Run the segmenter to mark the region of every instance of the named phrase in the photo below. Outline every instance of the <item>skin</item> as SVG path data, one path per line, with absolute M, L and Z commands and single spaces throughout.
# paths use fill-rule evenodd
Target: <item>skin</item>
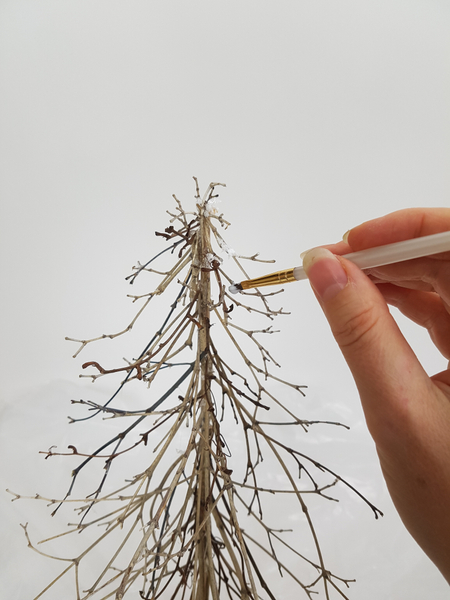
M 430 377 L 425 371 L 399 329 L 388 308 L 388 304 L 395 306 L 408 318 L 427 329 L 433 342 L 446 359 L 450 361 L 450 252 L 379 268 L 363 272 L 350 262 L 338 255 L 380 245 L 450 230 L 450 208 L 405 209 L 359 225 L 346 234 L 345 242 L 309 251 L 304 258 L 304 267 L 336 340 L 354 377 L 360 396 L 368 428 L 375 442 L 381 466 L 391 497 L 406 528 L 450 584 L 450 369 L 445 370 Z

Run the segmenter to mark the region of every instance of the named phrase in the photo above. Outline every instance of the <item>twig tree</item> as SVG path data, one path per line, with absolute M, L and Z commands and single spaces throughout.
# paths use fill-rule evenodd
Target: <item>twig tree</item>
M 23 525 L 29 546 L 41 554 L 66 562 L 65 569 L 34 599 L 43 598 L 59 579 L 73 571 L 75 600 L 116 598 L 215 600 L 226 598 L 243 600 L 274 599 L 273 573 L 267 565 L 271 560 L 280 574 L 291 578 L 306 599 L 344 597 L 349 581 L 328 571 L 306 500 L 312 496 L 333 500 L 328 491 L 338 483 L 348 486 L 368 504 L 377 518 L 380 512 L 337 474 L 284 440 L 285 427 L 307 431 L 315 421 L 301 420 L 271 388 L 275 383 L 303 396 L 303 387 L 275 377 L 272 368 L 278 364 L 258 338 L 274 332 L 271 325 L 256 331 L 237 324 L 236 313 L 271 321 L 284 311 L 271 309 L 267 298 L 275 293 L 245 292 L 237 298 L 229 295 L 227 289 L 232 281 L 223 268 L 222 251 L 232 257 L 244 277 L 248 277 L 237 255 L 227 246 L 220 232 L 229 225 L 215 208 L 216 188 L 223 184 L 211 183 L 202 198 L 196 181 L 196 211 L 186 212 L 178 199 L 168 227 L 159 235 L 169 246 L 145 264 L 138 264 L 128 279 L 131 284 L 146 271 L 161 277 L 155 290 L 142 296 L 130 296 L 143 304 L 131 322 L 123 331 L 87 340 L 70 340 L 80 344 L 75 356 L 93 342 L 118 337 L 132 330 L 137 320 L 155 297 L 177 289 L 164 319 L 138 356 L 112 369 L 91 360 L 82 365 L 93 379 L 120 372 L 122 381 L 112 396 L 102 405 L 89 400 L 72 401 L 88 408 L 90 415 L 72 422 L 100 417 L 120 420 L 126 424 L 118 433 L 92 451 L 80 451 L 72 444 L 66 452 L 46 451 L 46 457 L 66 454 L 79 457 L 66 497 L 59 501 L 36 495 L 54 506 L 53 514 L 74 502 L 79 516 L 58 539 L 79 532 L 87 541 L 77 557 L 66 558 L 43 552 L 30 537 L 27 525 Z M 293 498 L 309 533 L 308 552 L 300 551 L 302 540 L 288 541 L 287 529 L 274 529 L 274 514 L 267 515 L 266 498 L 278 494 L 281 508 L 287 497 Z M 120 407 L 120 393 L 132 380 L 139 380 L 149 388 L 150 405 L 135 411 Z M 97 460 L 105 467 L 95 492 L 79 500 L 72 498 L 83 469 Z M 123 456 L 138 453 L 146 462 L 145 467 L 116 487 L 110 485 L 110 474 Z M 271 455 L 282 483 L 269 487 L 261 483 L 262 461 Z M 97 556 L 105 557 L 94 580 L 86 581 L 82 565 L 93 562 Z M 152 264 L 166 252 L 175 257 L 174 264 L 168 271 L 155 271 Z M 153 391 L 164 373 L 171 373 L 167 389 L 156 397 Z M 224 421 L 234 421 L 234 440 L 225 439 Z M 228 359 L 232 347 L 237 355 L 236 365 Z M 283 507 L 277 520 L 283 521 Z M 260 260 L 256 254 L 247 259 Z

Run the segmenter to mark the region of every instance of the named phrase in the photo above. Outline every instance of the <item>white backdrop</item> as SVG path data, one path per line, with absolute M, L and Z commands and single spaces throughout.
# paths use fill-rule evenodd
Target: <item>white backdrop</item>
M 94 350 L 75 361 L 70 358 L 75 349 L 64 337 L 90 337 L 126 326 L 133 311 L 124 279 L 133 264 L 152 256 L 163 247 L 153 233 L 166 227 L 165 209 L 173 209 L 172 192 L 189 208 L 194 207 L 192 175 L 197 176 L 203 189 L 212 181 L 225 182 L 219 209 L 232 224 L 225 237 L 236 252 L 276 259 L 278 268 L 298 265 L 301 250 L 339 240 L 346 230 L 362 221 L 408 206 L 449 206 L 450 6 L 445 0 L 235 1 L 79 0 L 75 2 L 0 0 L 1 271 L 3 283 L 1 319 L 1 486 L 28 495 L 64 495 L 73 465 L 58 459 L 44 461 L 37 451 L 70 443 L 75 430 L 66 420 L 72 397 L 104 398 L 109 384 L 78 379 L 81 361 L 92 359 Z M 292 315 L 280 318 L 278 339 L 270 338 L 286 378 L 309 386 L 303 409 L 321 419 L 340 419 L 352 426 L 350 431 L 317 432 L 311 441 L 328 465 L 353 482 L 386 514 L 376 522 L 368 508 L 348 494 L 321 516 L 326 560 L 340 574 L 358 579 L 349 592 L 350 598 L 412 600 L 449 598 L 448 586 L 404 530 L 385 490 L 374 448 L 366 430 L 355 388 L 307 282 L 290 285 L 280 302 Z M 20 523 L 28 521 L 38 537 L 48 529 L 49 511 L 39 512 L 34 501 L 10 502 L 10 496 L 1 490 L 2 542 L 0 549 L 1 598 L 32 599 L 54 567 L 27 549 Z M 446 367 L 423 333 L 400 322 L 430 374 Z M 75 598 L 71 580 L 60 597 Z M 254 275 L 268 271 L 260 265 Z

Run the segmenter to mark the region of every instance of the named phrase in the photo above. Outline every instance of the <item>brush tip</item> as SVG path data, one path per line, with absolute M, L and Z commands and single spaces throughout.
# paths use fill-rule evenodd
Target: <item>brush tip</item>
M 233 283 L 233 284 L 229 286 L 229 292 L 233 294 L 235 294 L 242 291 L 243 289 L 241 284 L 239 283 Z

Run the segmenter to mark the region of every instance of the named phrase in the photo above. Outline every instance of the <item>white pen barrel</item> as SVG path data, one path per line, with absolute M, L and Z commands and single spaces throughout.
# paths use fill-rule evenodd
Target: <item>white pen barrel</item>
M 365 250 L 344 255 L 344 257 L 352 262 L 362 269 L 372 268 L 430 255 L 450 250 L 450 231 L 441 233 L 412 239 L 367 249 Z
M 360 251 L 343 255 L 344 257 L 352 262 L 362 269 L 366 269 L 400 262 L 426 256 L 430 256 L 441 252 L 450 251 L 450 231 L 444 232 L 403 241 L 376 247 L 370 248 Z M 302 266 L 298 266 L 293 269 L 293 275 L 296 280 L 302 280 L 307 278 L 306 274 Z
M 297 280 L 302 280 L 307 279 L 307 276 L 302 266 L 298 266 L 293 269 L 293 275 L 296 281 Z

